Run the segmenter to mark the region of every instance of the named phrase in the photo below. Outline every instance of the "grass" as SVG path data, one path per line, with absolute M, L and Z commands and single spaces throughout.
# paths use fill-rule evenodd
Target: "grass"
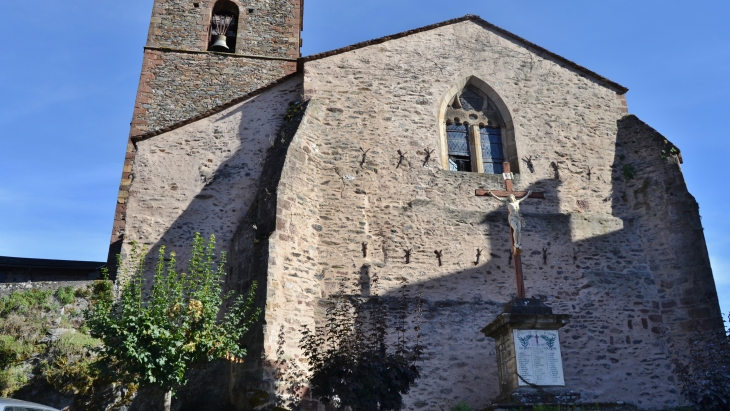
M 450 411 L 472 411 L 472 409 L 464 400 L 460 401 L 452 407 L 451 406 Z
M 69 332 L 62 335 L 53 343 L 40 343 L 51 328 L 83 329 L 83 317 L 81 311 L 70 305 L 83 296 L 91 296 L 95 286 L 78 288 L 67 286 L 53 291 L 34 289 L 18 291 L 0 298 L 0 396 L 7 396 L 32 381 L 28 378 L 43 377 L 50 382 L 62 387 L 70 380 L 80 382 L 84 380 L 93 356 L 89 348 L 100 345 L 99 341 L 81 332 Z M 40 359 L 43 366 L 39 369 L 28 359 Z M 103 291 L 110 287 L 104 284 L 96 287 Z M 60 312 L 64 305 L 66 314 Z
M 34 350 L 34 346 L 27 341 L 17 339 L 11 335 L 0 335 L 0 368 L 5 368 L 24 360 L 32 354 Z
M 0 318 L 5 317 L 11 314 L 27 314 L 31 308 L 39 308 L 45 310 L 53 308 L 53 303 L 50 299 L 51 291 L 47 291 L 35 289 L 21 292 L 15 292 L 7 296 L 0 298 Z
M 97 347 L 102 344 L 101 340 L 96 339 L 88 335 L 78 332 L 70 332 L 60 336 L 60 337 L 51 347 L 51 352 L 56 356 L 73 357 L 87 354 L 89 352 L 89 348 Z
M 42 376 L 61 393 L 87 395 L 92 391 L 96 380 L 99 376 L 99 370 L 94 367 L 94 357 L 92 353 L 92 348 L 99 347 L 103 342 L 90 336 L 79 332 L 70 332 L 64 334 L 49 347 L 50 358 L 42 365 Z
M 14 366 L 0 371 L 0 397 L 7 397 L 14 392 L 28 383 L 29 366 L 18 365 L 20 366 Z
M 66 305 L 71 304 L 75 302 L 75 290 L 73 286 L 68 286 L 66 287 L 61 287 L 56 290 L 55 295 L 57 299 L 62 305 Z

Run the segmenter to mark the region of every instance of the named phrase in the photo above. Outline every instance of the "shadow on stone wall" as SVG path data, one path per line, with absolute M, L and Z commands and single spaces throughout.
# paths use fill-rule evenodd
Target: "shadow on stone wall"
M 696 203 L 687 191 L 676 159 L 660 157 L 666 140 L 632 115 L 619 121 L 616 150 L 611 179 L 612 194 L 600 201 L 611 204 L 611 214 L 591 210 L 591 204 L 566 192 L 560 179 L 541 180 L 529 187 L 517 187 L 546 192 L 546 199 L 523 202 L 527 225 L 523 239 L 525 251 L 523 261 L 527 294 L 545 300 L 557 313 L 574 315 L 571 324 L 561 330 L 565 374 L 567 386 L 586 392 L 585 400 L 624 396 L 624 400 L 640 404 L 677 405 L 679 392 L 671 377 L 667 336 L 680 341 L 696 326 L 711 328 L 723 327 Z M 482 404 L 497 396 L 496 358 L 493 343 L 478 331 L 493 319 L 515 294 L 513 269 L 509 253 L 509 228 L 505 209 L 489 213 L 446 209 L 437 211 L 447 219 L 460 219 L 479 228 L 488 252 L 476 266 L 407 285 L 407 292 L 413 297 L 420 294 L 425 301 L 421 334 L 430 336 L 421 366 L 423 375 L 409 394 L 419 406 L 432 408 L 462 400 Z M 259 282 L 256 304 L 265 305 L 269 237 L 276 229 L 276 192 L 289 143 L 296 127 L 284 129 L 289 137 L 276 140 L 269 150 L 255 198 L 239 224 L 230 247 L 229 286 L 242 293 L 254 279 Z M 270 391 L 274 388 L 262 383 L 264 329 L 260 325 L 247 336 L 249 355 L 244 365 L 232 367 L 220 361 L 197 373 L 176 402 L 179 410 L 191 410 L 203 404 L 209 409 L 234 410 L 230 400 L 243 405 L 256 390 Z M 157 244 L 186 247 L 172 238 L 191 238 L 208 202 L 207 193 L 225 189 L 232 179 L 245 176 L 245 169 L 225 171 L 231 166 L 222 163 L 215 177 Z M 394 265 L 405 263 L 391 258 L 385 265 L 363 264 L 357 273 L 362 295 L 378 292 L 367 284 L 375 275 L 385 276 Z M 484 389 L 478 393 L 458 382 L 476 380 Z M 557 195 L 577 201 L 577 207 L 561 207 Z M 422 202 L 410 206 L 412 214 L 422 212 L 418 207 L 438 207 L 432 203 Z M 396 300 L 397 291 L 384 294 L 388 300 Z M 433 250 L 419 250 L 434 261 Z M 632 167 L 633 175 L 624 172 L 626 164 Z M 455 257 L 444 252 L 444 261 Z M 577 209 L 568 214 L 560 209 Z
M 246 293 L 254 280 L 258 282 L 255 303 L 256 307 L 265 307 L 267 288 L 266 276 L 268 265 L 268 236 L 276 227 L 276 191 L 289 144 L 297 128 L 305 107 L 302 107 L 301 114 L 283 122 L 275 136 L 264 136 L 271 140 L 252 200 L 247 210 L 239 210 L 241 217 L 236 223 L 236 229 L 227 242 L 214 232 L 203 232 L 199 223 L 211 217 L 209 212 L 210 208 L 230 208 L 231 204 L 216 204 L 216 194 L 225 191 L 237 179 L 254 178 L 251 168 L 235 153 L 212 173 L 212 179 L 194 198 L 189 205 L 155 244 L 150 247 L 148 255 L 148 264 L 155 261 L 161 245 L 165 245 L 168 251 L 178 251 L 178 269 L 185 270 L 194 233 L 199 231 L 205 238 L 215 233 L 218 237 L 217 250 L 228 250 L 227 274 L 224 291 L 233 290 L 239 293 Z M 248 354 L 243 365 L 237 365 L 221 360 L 190 370 L 188 383 L 173 400 L 173 408 L 177 411 L 212 409 L 223 411 L 246 409 L 247 404 L 256 403 L 258 399 L 249 399 L 272 387 L 262 386 L 263 312 L 261 319 L 245 337 L 244 345 L 248 348 Z M 140 393 L 129 409 L 133 411 L 156 410 L 157 402 L 150 398 L 156 395 L 153 389 Z M 237 135 L 251 132 L 242 123 Z M 240 110 L 246 110 L 245 106 L 228 114 L 232 116 Z M 239 404 L 242 408 L 237 408 L 232 402 Z M 290 101 L 298 100 L 296 94 Z
M 561 213 L 558 202 L 552 201 L 562 189 L 560 180 L 543 180 L 523 189 L 545 191 L 547 206 L 523 203 L 524 215 L 528 225 L 523 236 L 523 263 L 527 295 L 542 299 L 558 313 L 574 315 L 571 324 L 561 330 L 566 386 L 582 391 L 584 400 L 611 398 L 646 405 L 677 406 L 682 400 L 670 370 L 672 356 L 680 354 L 689 332 L 700 330 L 721 330 L 723 326 L 696 202 L 688 192 L 676 157 L 663 158 L 661 153 L 670 143 L 633 115 L 618 121 L 619 130 L 611 180 L 613 193 L 601 201 L 611 204 L 611 214 L 593 213 L 587 203 L 577 199 L 579 212 Z M 494 346 L 478 331 L 499 314 L 504 304 L 516 295 L 513 270 L 509 255 L 509 230 L 506 211 L 502 210 L 479 217 L 473 213 L 466 221 L 483 228 L 485 242 L 495 251 L 476 267 L 407 286 L 410 296 L 422 295 L 426 302 L 421 333 L 438 336 L 426 342 L 421 378 L 410 392 L 418 406 L 438 407 L 462 400 L 480 405 L 498 394 Z M 455 381 L 481 380 L 485 391 L 460 390 Z M 471 296 L 449 298 L 449 291 L 457 288 L 474 290 Z M 476 372 L 475 363 L 494 369 L 493 373 Z M 393 291 L 384 296 L 394 300 L 399 292 Z M 386 266 L 372 274 L 385 275 Z M 439 383 L 446 374 L 451 384 Z M 482 293 L 486 284 L 496 288 Z M 571 198 L 564 191 L 560 198 Z

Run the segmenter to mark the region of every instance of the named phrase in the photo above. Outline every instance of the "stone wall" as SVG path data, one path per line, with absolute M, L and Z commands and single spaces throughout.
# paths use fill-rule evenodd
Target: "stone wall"
M 635 220 L 639 229 L 638 236 L 644 248 L 649 271 L 655 272 L 656 288 L 659 298 L 649 306 L 648 302 L 634 304 L 645 328 L 647 318 L 654 334 L 668 326 L 669 336 L 680 351 L 684 348 L 690 333 L 710 329 L 722 329 L 723 325 L 697 202 L 687 189 L 681 170 L 681 155 L 671 155 L 673 144 L 655 130 L 634 116 L 626 116 L 620 120 L 616 154 L 613 166 L 614 172 L 615 192 L 612 198 L 614 209 Z
M 217 2 L 211 0 L 193 2 L 189 0 L 156 0 L 154 4 L 137 98 L 132 123 L 131 135 L 135 136 L 163 128 L 188 119 L 209 109 L 252 91 L 295 71 L 299 52 L 303 5 L 301 0 L 258 1 L 244 5 L 237 0 L 232 1 L 239 7 L 239 18 L 237 43 L 235 53 L 207 52 L 208 42 L 208 33 L 213 5 Z
M 509 232 L 505 208 L 493 199 L 474 197 L 476 188 L 501 189 L 501 176 L 445 171 L 440 165 L 439 107 L 453 85 L 472 75 L 489 84 L 501 97 L 513 118 L 518 156 L 533 158 L 535 173 L 524 167 L 515 182 L 516 188 L 544 191 L 546 199 L 523 202 L 527 228 L 522 242 L 527 252 L 523 257 L 527 295 L 542 298 L 560 314 L 573 314 L 574 320 L 562 333 L 566 384 L 582 393 L 584 401 L 630 401 L 641 407 L 675 406 L 682 401 L 671 372 L 670 348 L 661 333 L 663 325 L 676 331 L 693 309 L 716 328 L 717 299 L 699 307 L 696 300 L 703 292 L 712 294 L 708 265 L 686 282 L 685 261 L 664 262 L 663 254 L 679 255 L 685 243 L 675 240 L 658 249 L 650 239 L 673 226 L 642 206 L 620 206 L 626 183 L 616 169 L 625 134 L 617 125 L 626 113 L 625 99 L 606 84 L 537 50 L 529 49 L 475 22 L 467 21 L 305 62 L 304 93 L 313 101 L 297 136 L 302 154 L 293 143 L 282 176 L 277 201 L 294 199 L 294 209 L 278 208 L 276 232 L 271 235 L 267 304 L 276 309 L 266 319 L 296 333 L 296 325 L 310 321 L 307 312 L 314 291 L 324 297 L 344 281 L 357 281 L 365 267 L 380 278 L 378 294 L 394 296 L 405 279 L 412 294 L 421 293 L 426 300 L 423 334 L 426 349 L 421 378 L 408 396 L 408 409 L 433 408 L 462 399 L 481 407 L 498 394 L 494 345 L 478 333 L 515 294 L 509 250 Z M 651 174 L 658 184 L 674 180 L 679 203 L 662 211 L 680 217 L 693 213 L 677 167 L 675 171 L 669 170 Z M 675 322 L 661 317 L 669 280 L 673 287 L 665 308 L 679 308 L 681 296 L 686 298 Z M 271 345 L 281 330 L 268 328 L 264 340 Z M 284 356 L 297 357 L 292 343 L 283 349 Z M 443 250 L 443 266 L 439 266 L 433 250 Z M 665 167 L 645 157 L 646 168 Z M 692 218 L 685 229 L 702 236 L 692 225 Z M 406 264 L 404 252 L 412 249 L 410 264 Z M 437 149 L 426 163 L 426 149 Z M 397 149 L 406 154 L 400 167 Z M 365 258 L 361 251 L 365 241 L 369 251 Z M 296 186 L 298 196 L 286 196 Z M 657 148 L 646 146 L 646 156 Z
M 137 95 L 132 116 L 130 136 L 141 136 L 177 126 L 205 112 L 276 81 L 296 71 L 296 60 L 299 56 L 303 6 L 302 0 L 281 0 L 251 3 L 244 6 L 237 0 L 232 1 L 240 7 L 236 53 L 207 52 L 208 29 L 214 4 L 214 0 L 155 0 Z M 108 262 L 113 265 L 116 253 L 120 252 L 126 229 L 127 204 L 132 176 L 135 149 L 130 140 L 127 147 L 115 212 Z
M 75 280 L 69 281 L 61 280 L 59 281 L 42 281 L 18 283 L 10 283 L 0 284 L 0 297 L 4 297 L 19 291 L 27 291 L 32 289 L 36 289 L 46 291 L 51 291 L 55 292 L 59 288 L 71 286 L 77 288 L 81 288 L 89 286 L 93 284 L 95 280 Z
M 246 2 L 230 0 L 239 7 L 239 15 L 236 54 L 241 54 L 294 59 L 299 57 L 300 37 L 302 22 L 303 0 L 273 0 L 269 1 L 257 0 Z M 217 0 L 155 0 L 147 43 L 148 47 L 193 51 L 206 51 L 208 46 L 208 30 L 211 19 L 212 10 Z
M 318 119 L 322 114 L 322 108 L 313 103 L 306 107 L 306 121 L 299 122 L 301 115 L 295 115 L 281 131 L 269 152 L 264 170 L 261 177 L 256 201 L 234 236 L 231 246 L 232 283 L 240 290 L 245 290 L 252 281 L 258 281 L 260 287 L 257 299 L 264 309 L 261 325 L 248 338 L 249 355 L 243 365 L 234 367 L 234 380 L 231 394 L 236 404 L 245 403 L 246 396 L 258 390 L 264 390 L 274 395 L 272 403 L 291 405 L 291 400 L 300 397 L 306 388 L 306 365 L 298 347 L 301 325 L 313 326 L 316 301 L 321 292 L 317 269 L 318 219 L 319 192 L 316 179 L 319 164 L 309 162 L 306 153 L 310 145 L 303 136 L 317 135 Z
M 189 119 L 214 107 L 219 106 L 296 71 L 296 63 L 292 61 L 236 57 L 214 53 L 186 53 L 156 50 L 146 50 L 137 100 L 134 113 L 132 135 L 139 135 L 164 128 Z
M 233 234 L 252 203 L 268 148 L 272 145 L 287 109 L 288 103 L 299 98 L 301 80 L 293 78 L 262 93 L 211 116 L 166 133 L 137 142 L 132 173 L 134 177 L 128 197 L 124 253 L 128 253 L 130 241 L 135 241 L 153 250 L 163 244 L 180 253 L 178 259 L 184 265 L 194 232 L 199 232 L 206 237 L 215 233 L 220 251 L 227 251 Z
M 306 395 L 306 365 L 298 346 L 301 328 L 322 321 L 321 300 L 336 291 L 341 283 L 358 284 L 363 295 L 397 296 L 404 282 L 410 295 L 421 295 L 425 301 L 421 335 L 425 349 L 420 378 L 407 397 L 407 409 L 438 409 L 462 400 L 480 408 L 499 394 L 493 342 L 479 333 L 515 294 L 506 208 L 494 199 L 474 196 L 474 189 L 503 189 L 502 176 L 447 171 L 442 168 L 443 108 L 455 85 L 473 77 L 488 85 L 499 97 L 512 122 L 517 159 L 532 158 L 534 172 L 523 164 L 514 181 L 516 189 L 544 191 L 546 199 L 529 199 L 522 204 L 527 225 L 523 238 L 526 293 L 544 300 L 558 314 L 572 314 L 572 323 L 560 330 L 566 383 L 588 402 L 628 401 L 642 408 L 673 407 L 683 402 L 671 370 L 671 359 L 696 324 L 709 329 L 722 327 L 696 203 L 686 189 L 676 155 L 662 158 L 665 139 L 627 112 L 623 89 L 575 65 L 472 19 L 304 60 L 303 75 L 264 90 L 244 102 L 177 128 L 149 133 L 131 147 L 122 183 L 131 189 L 119 201 L 127 214 L 124 242 L 135 240 L 154 248 L 163 243 L 179 250 L 188 248 L 193 231 L 218 234 L 220 248 L 231 251 L 229 285 L 242 293 L 254 280 L 259 282 L 258 302 L 265 308 L 261 324 L 248 335 L 249 358 L 218 383 L 240 408 L 260 389 L 273 394 L 281 406 Z M 233 65 L 233 56 L 215 64 L 219 55 L 148 50 L 138 103 L 155 108 L 134 121 L 157 121 L 150 131 L 219 102 L 212 97 L 199 107 L 185 98 L 213 80 L 198 74 L 200 67 Z M 301 92 L 310 100 L 299 127 L 282 121 Z M 239 66 L 254 81 L 283 74 L 261 62 Z M 157 90 L 174 90 L 180 77 L 179 92 L 156 101 Z M 444 253 L 440 266 L 435 250 Z M 305 400 L 306 410 L 317 406 Z

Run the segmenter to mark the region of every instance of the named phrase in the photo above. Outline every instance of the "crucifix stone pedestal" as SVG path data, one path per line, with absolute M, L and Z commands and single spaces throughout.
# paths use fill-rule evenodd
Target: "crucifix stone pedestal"
M 495 339 L 500 392 L 496 402 L 505 403 L 534 404 L 539 403 L 569 403 L 579 400 L 579 394 L 566 390 L 563 371 L 558 330 L 567 324 L 571 316 L 553 314 L 552 309 L 537 299 L 525 298 L 525 291 L 522 262 L 521 230 L 526 225 L 520 214 L 520 203 L 528 198 L 545 198 L 542 192 L 529 192 L 513 191 L 512 178 L 509 162 L 504 162 L 505 191 L 476 190 L 476 196 L 492 196 L 508 206 L 515 271 L 517 297 L 508 303 L 501 314 L 481 331 L 486 335 Z
M 515 298 L 506 305 L 502 313 L 481 331 L 487 336 L 495 340 L 498 374 L 500 385 L 500 393 L 496 400 L 497 403 L 515 403 L 526 404 L 549 403 L 570 403 L 579 400 L 579 394 L 566 390 L 564 379 L 558 329 L 566 325 L 572 316 L 553 314 L 552 309 L 539 300 L 526 298 Z

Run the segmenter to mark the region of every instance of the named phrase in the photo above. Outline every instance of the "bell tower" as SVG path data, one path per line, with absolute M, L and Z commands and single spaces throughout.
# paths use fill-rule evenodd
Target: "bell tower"
M 303 0 L 155 0 L 154 4 L 132 124 L 131 135 L 139 135 L 160 129 L 188 119 L 296 71 L 296 61 L 300 54 Z
M 153 9 L 134 109 L 115 215 L 109 257 L 110 271 L 114 271 L 116 254 L 120 252 L 126 226 L 126 205 L 133 176 L 134 148 L 131 137 L 162 131 L 166 128 L 193 118 L 207 111 L 295 72 L 300 52 L 303 23 L 303 0 L 154 0 Z

